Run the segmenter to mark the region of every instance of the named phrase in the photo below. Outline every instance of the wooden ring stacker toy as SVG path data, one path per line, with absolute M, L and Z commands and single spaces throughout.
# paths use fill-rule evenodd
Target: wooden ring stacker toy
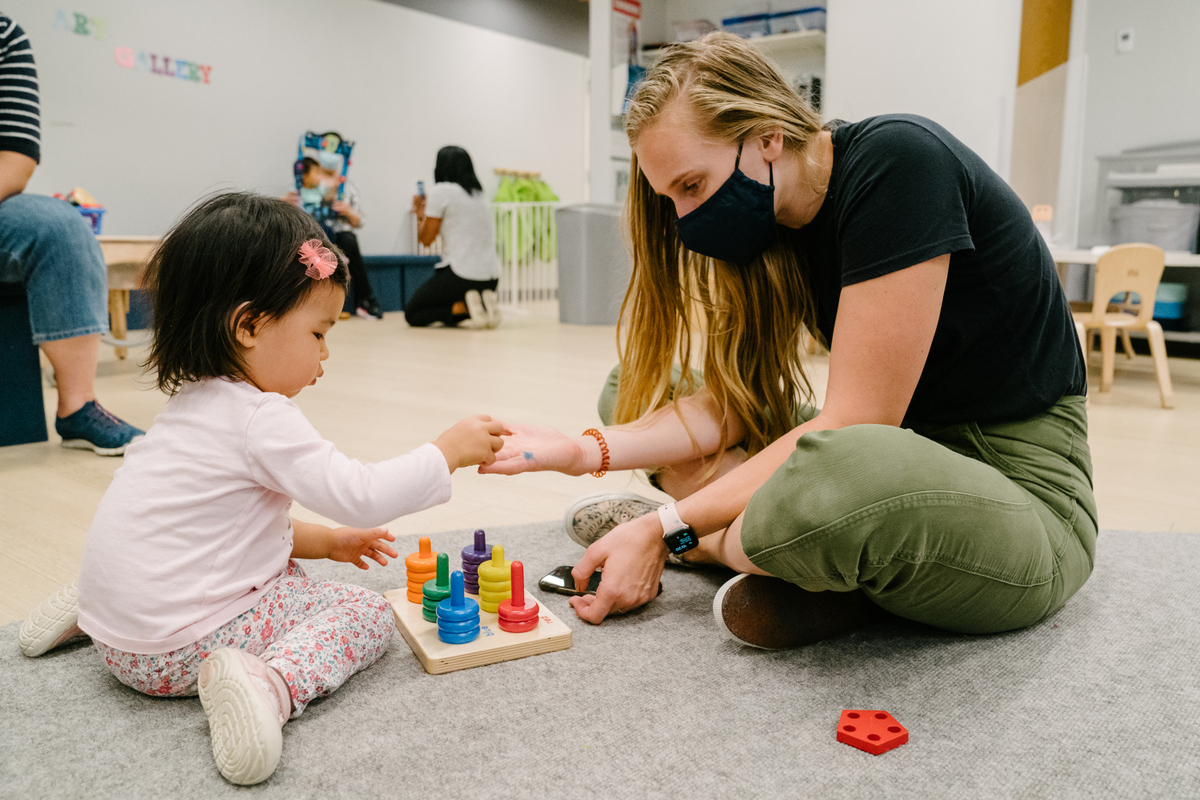
M 511 598 L 500 603 L 498 609 L 500 630 L 516 633 L 521 633 L 533 630 L 538 626 L 540 608 L 537 602 L 525 594 L 523 564 L 519 561 L 513 561 L 511 565 Z
M 417 604 L 423 604 L 423 589 L 426 582 L 436 579 L 437 567 L 437 553 L 432 551 L 430 537 L 420 537 L 418 551 L 407 556 L 405 560 L 407 583 L 407 597 L 410 602 Z

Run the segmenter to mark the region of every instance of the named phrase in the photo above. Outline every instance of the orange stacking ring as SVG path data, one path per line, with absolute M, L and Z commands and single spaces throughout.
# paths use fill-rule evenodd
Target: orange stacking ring
M 423 592 L 424 584 L 430 580 L 436 580 L 437 574 L 437 553 L 432 551 L 430 537 L 420 537 L 418 551 L 407 556 L 405 560 L 407 584 L 407 597 L 409 601 L 418 604 L 423 604 Z

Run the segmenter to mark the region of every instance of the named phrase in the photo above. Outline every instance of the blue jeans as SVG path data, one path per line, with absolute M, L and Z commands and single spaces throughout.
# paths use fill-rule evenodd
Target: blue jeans
M 41 195 L 18 194 L 0 203 L 0 282 L 24 283 L 34 344 L 88 335 L 106 333 L 109 329 L 107 311 L 107 270 L 100 246 L 86 221 L 76 209 L 64 201 Z

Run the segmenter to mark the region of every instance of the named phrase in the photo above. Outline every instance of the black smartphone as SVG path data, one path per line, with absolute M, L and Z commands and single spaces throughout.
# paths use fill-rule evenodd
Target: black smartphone
M 594 594 L 598 589 L 601 579 L 602 573 L 598 570 L 592 574 L 585 591 L 576 591 L 575 582 L 571 572 L 574 567 L 567 565 L 558 567 L 540 579 L 538 585 L 541 590 L 565 595 L 576 596 L 587 594 Z

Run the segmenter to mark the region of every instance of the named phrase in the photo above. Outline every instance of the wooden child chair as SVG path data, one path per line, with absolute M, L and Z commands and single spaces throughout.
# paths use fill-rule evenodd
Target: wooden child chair
M 1163 333 L 1160 324 L 1152 319 L 1157 288 L 1164 270 L 1165 254 L 1157 245 L 1139 244 L 1116 245 L 1100 257 L 1096 265 L 1092 307 L 1090 312 L 1078 312 L 1073 315 L 1086 359 L 1091 331 L 1100 330 L 1102 362 L 1100 392 L 1110 392 L 1114 374 L 1117 333 L 1127 337 L 1130 330 L 1146 330 L 1155 369 L 1163 408 L 1173 408 L 1173 396 Z M 1109 304 L 1116 295 L 1125 293 L 1125 302 L 1114 308 Z M 1132 353 L 1126 337 L 1124 343 L 1128 355 Z M 1132 303 L 1133 292 L 1138 296 L 1139 302 Z

